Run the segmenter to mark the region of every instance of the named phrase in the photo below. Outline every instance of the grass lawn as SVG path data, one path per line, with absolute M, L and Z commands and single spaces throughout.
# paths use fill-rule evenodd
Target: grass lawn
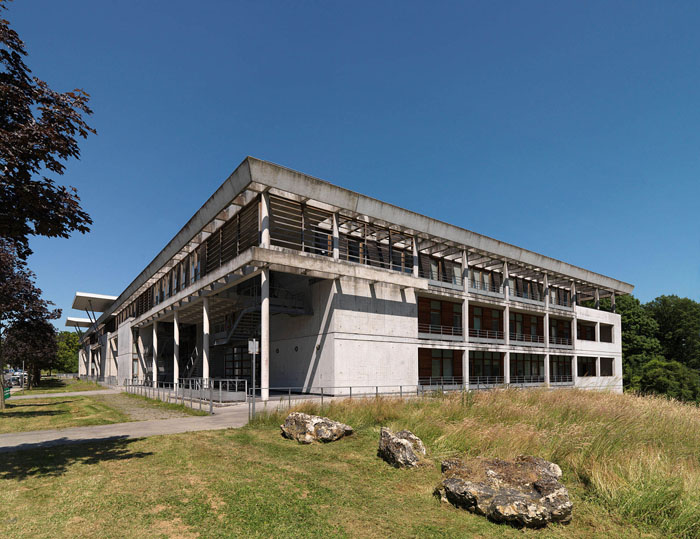
M 358 434 L 331 444 L 304 446 L 280 437 L 278 427 L 283 413 L 269 415 L 242 429 L 196 433 L 53 448 L 1 455 L 0 464 L 0 506 L 13 509 L 0 517 L 0 531 L 11 537 L 339 537 L 650 537 L 698 537 L 700 522 L 700 412 L 695 407 L 654 399 L 576 391 L 500 391 L 445 399 L 340 401 L 327 405 L 322 413 L 354 426 Z M 439 462 L 446 457 L 463 454 L 511 457 L 521 453 L 540 455 L 560 464 L 574 504 L 574 519 L 570 526 L 551 526 L 542 530 L 516 530 L 437 502 L 431 492 L 440 479 Z M 375 457 L 380 425 L 414 430 L 426 443 L 431 461 L 417 470 L 396 470 Z M 313 404 L 306 403 L 303 410 L 319 411 Z
M 65 397 L 43 398 L 13 401 L 9 399 L 6 403 L 6 409 L 0 412 L 0 434 L 49 429 L 108 424 L 129 421 L 129 416 L 99 400 L 87 396 L 83 397 Z
M 101 395 L 64 397 L 51 397 L 13 401 L 8 399 L 5 411 L 0 411 L 0 434 L 17 432 L 110 424 L 137 420 L 162 419 L 192 415 L 208 415 L 206 411 L 193 410 L 181 405 L 163 402 L 129 394 L 121 393 Z
M 106 389 L 95 382 L 82 380 L 50 378 L 42 378 L 40 385 L 29 390 L 23 390 L 13 394 L 18 396 L 20 395 L 57 393 L 62 392 L 71 392 Z

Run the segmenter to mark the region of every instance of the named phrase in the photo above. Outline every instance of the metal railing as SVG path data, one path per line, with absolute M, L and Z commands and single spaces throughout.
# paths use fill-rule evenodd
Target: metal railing
M 510 297 L 516 297 L 526 299 L 539 302 L 544 302 L 544 296 L 539 293 L 534 293 L 525 291 L 517 290 L 513 288 L 510 288 Z
M 504 384 L 504 376 L 469 376 L 469 384 L 470 388 L 479 389 L 482 387 L 491 387 Z
M 572 303 L 569 299 L 565 298 L 563 298 L 558 300 L 555 298 L 551 298 L 550 296 L 550 304 L 552 305 L 556 305 L 564 307 L 572 307 Z
M 550 336 L 549 339 L 550 344 L 561 345 L 571 346 L 573 341 L 569 338 L 561 337 L 554 337 Z
M 460 326 L 445 326 L 441 325 L 418 323 L 418 332 L 420 333 L 440 335 L 455 336 L 463 336 L 463 328 Z
M 456 377 L 435 377 L 419 378 L 419 385 L 424 386 L 436 386 L 434 387 L 456 386 L 454 385 L 462 386 L 464 382 L 464 378 L 460 376 Z
M 562 375 L 550 375 L 550 383 L 571 384 L 573 384 L 573 376 L 570 374 L 564 374 Z
M 471 280 L 469 282 L 469 288 L 473 290 L 490 292 L 503 294 L 503 286 L 500 284 L 496 285 L 491 283 L 485 283 L 481 281 Z
M 510 384 L 542 384 L 546 381 L 544 375 L 510 375 Z
M 463 279 L 461 275 L 452 273 L 446 274 L 440 271 L 426 271 L 420 267 L 418 273 L 419 277 L 428 279 L 435 282 L 444 283 L 461 286 L 463 282 Z
M 469 328 L 469 336 L 471 337 L 489 339 L 504 339 L 504 335 L 503 331 L 495 330 L 489 330 Z
M 534 343 L 539 344 L 544 344 L 544 336 L 527 334 L 517 333 L 510 333 L 509 337 L 511 341 L 522 342 Z
M 185 405 L 194 408 L 198 406 L 200 410 L 208 406 L 211 414 L 214 403 L 220 405 L 238 402 L 245 402 L 248 394 L 248 382 L 244 379 L 207 379 L 198 378 L 194 379 L 183 379 L 177 383 L 158 381 L 155 387 L 150 380 L 125 380 L 124 385 L 126 392 L 143 396 L 167 402 Z

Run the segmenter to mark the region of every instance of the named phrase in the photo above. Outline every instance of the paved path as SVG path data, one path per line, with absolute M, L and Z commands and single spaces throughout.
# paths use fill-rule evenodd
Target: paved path
M 113 389 L 105 389 L 101 390 L 76 391 L 74 392 L 50 393 L 19 395 L 12 395 L 8 401 L 10 403 L 17 400 L 23 400 L 45 398 L 64 397 L 83 396 L 98 395 L 119 393 L 120 391 Z
M 136 438 L 196 431 L 241 427 L 248 422 L 248 407 L 245 403 L 226 407 L 216 408 L 213 416 L 191 416 L 179 418 L 130 422 L 107 425 L 14 433 L 0 435 L 0 453 L 5 452 L 48 447 L 65 444 L 129 438 Z

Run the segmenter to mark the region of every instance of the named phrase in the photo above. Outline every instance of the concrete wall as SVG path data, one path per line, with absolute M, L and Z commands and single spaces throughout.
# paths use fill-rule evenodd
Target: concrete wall
M 577 339 L 575 343 L 575 353 L 577 357 L 585 356 L 590 357 L 596 357 L 599 363 L 601 357 L 613 358 L 613 377 L 600 376 L 576 378 L 576 387 L 587 389 L 598 389 L 609 390 L 621 393 L 623 391 L 622 378 L 621 324 L 621 318 L 619 314 L 612 313 L 605 311 L 578 306 L 575 306 L 575 314 L 578 320 L 613 325 L 613 342 L 609 343 L 594 341 L 589 341 Z
M 118 343 L 116 363 L 117 363 L 117 380 L 119 385 L 123 385 L 124 381 L 131 378 L 131 364 L 133 340 L 132 337 L 131 323 L 132 319 L 129 319 L 121 324 L 118 328 L 117 333 Z

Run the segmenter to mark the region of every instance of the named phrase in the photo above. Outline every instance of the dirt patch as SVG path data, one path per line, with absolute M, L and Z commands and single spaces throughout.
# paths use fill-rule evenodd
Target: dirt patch
M 167 419 L 185 417 L 191 417 L 187 414 L 177 410 L 171 410 L 153 405 L 145 401 L 132 398 L 120 393 L 116 394 L 95 395 L 91 398 L 98 400 L 111 407 L 129 416 L 131 420 L 138 421 L 161 419 Z

